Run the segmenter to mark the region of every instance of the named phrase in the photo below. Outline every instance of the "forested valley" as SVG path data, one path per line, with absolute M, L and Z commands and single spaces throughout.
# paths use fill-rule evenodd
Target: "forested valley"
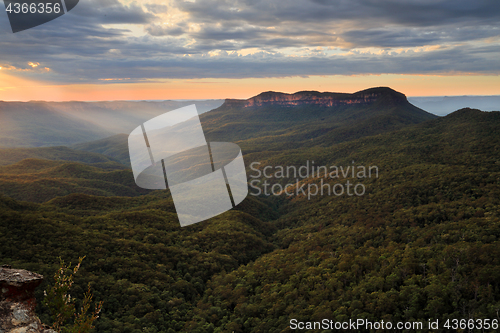
M 500 113 L 466 109 L 438 118 L 412 106 L 396 92 L 375 90 L 380 96 L 372 104 L 341 107 L 301 105 L 297 106 L 267 105 L 245 109 L 235 101 L 201 116 L 208 141 L 233 141 L 242 147 L 248 175 L 252 175 L 251 163 L 258 162 L 260 171 L 267 166 L 302 166 L 311 160 L 318 166 L 378 166 L 378 177 L 360 179 L 349 174 L 338 179 L 315 177 L 300 179 L 303 184 L 361 182 L 366 190 L 363 195 L 317 195 L 309 198 L 302 195 L 249 196 L 234 209 L 204 222 L 181 229 L 169 191 L 147 191 L 135 186 L 132 173 L 125 161 L 103 155 L 81 146 L 77 149 L 57 147 L 47 148 L 0 149 L 0 176 L 0 263 L 30 270 L 45 275 L 45 282 L 36 291 L 40 299 L 61 261 L 76 263 L 79 257 L 86 256 L 70 294 L 82 295 L 90 282 L 96 301 L 104 301 L 102 315 L 96 322 L 96 332 L 132 333 L 145 332 L 290 332 L 290 318 L 305 321 L 368 319 L 374 321 L 426 321 L 430 319 L 500 319 Z M 48 313 L 38 301 L 39 318 L 48 323 Z M 294 183 L 297 179 L 270 179 L 274 183 Z

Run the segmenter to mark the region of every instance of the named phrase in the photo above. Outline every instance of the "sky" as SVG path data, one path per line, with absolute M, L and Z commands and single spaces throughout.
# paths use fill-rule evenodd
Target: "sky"
M 40 26 L 13 34 L 5 11 L 0 12 L 0 100 L 48 100 L 53 101 L 76 100 L 120 100 L 249 98 L 263 91 L 278 91 L 291 93 L 303 90 L 353 92 L 376 86 L 388 86 L 409 96 L 500 95 L 500 1 L 495 0 L 190 0 L 80 0 L 79 4 L 66 15 Z

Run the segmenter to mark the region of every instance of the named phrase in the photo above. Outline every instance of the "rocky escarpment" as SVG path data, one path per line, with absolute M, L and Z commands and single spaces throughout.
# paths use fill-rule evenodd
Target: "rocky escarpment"
M 389 88 L 381 87 L 379 88 L 373 88 L 357 92 L 352 94 L 340 93 L 331 93 L 327 92 L 323 93 L 314 91 L 303 91 L 292 94 L 276 92 L 265 92 L 258 95 L 247 100 L 226 100 L 226 104 L 238 104 L 244 107 L 256 107 L 272 105 L 285 106 L 310 105 L 315 105 L 328 107 L 357 104 L 364 105 L 376 102 L 381 99 L 385 99 L 389 98 L 401 101 L 406 101 L 406 96 Z
M 55 333 L 55 331 L 44 328 L 38 317 L 36 316 L 34 311 L 36 304 L 36 300 L 34 296 L 34 290 L 43 280 L 43 276 L 29 271 L 18 269 L 13 269 L 7 266 L 0 267 L 0 333 Z

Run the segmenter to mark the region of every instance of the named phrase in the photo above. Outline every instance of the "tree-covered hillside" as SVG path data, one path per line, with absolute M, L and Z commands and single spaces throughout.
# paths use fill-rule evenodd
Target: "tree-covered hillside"
M 171 199 L 163 194 L 157 193 L 136 198 L 118 197 L 108 198 L 77 194 L 51 200 L 41 205 L 17 202 L 5 197 L 0 198 L 0 256 L 3 264 L 26 268 L 43 274 L 47 280 L 38 290 L 38 297 L 58 267 L 59 257 L 68 262 L 83 255 L 87 255 L 79 275 L 79 279 L 72 293 L 79 295 L 85 291 L 87 283 L 91 281 L 96 299 L 103 300 L 106 304 L 97 326 L 99 332 L 182 331 L 185 323 L 191 319 L 197 301 L 204 292 L 207 281 L 215 274 L 232 271 L 238 267 L 256 259 L 264 253 L 272 251 L 276 246 L 267 240 L 275 227 L 250 214 L 257 207 L 261 215 L 265 215 L 268 208 L 255 199 L 246 201 L 240 210 L 230 211 L 207 222 L 180 229 Z M 47 320 L 45 309 L 41 309 L 41 319 Z M 246 206 L 250 213 L 245 212 Z
M 131 172 L 119 163 L 113 162 L 99 163 L 92 166 L 74 162 L 70 163 L 59 161 L 36 159 L 26 159 L 12 165 L 0 166 L 0 193 L 15 199 L 36 202 L 44 202 L 56 197 L 64 196 L 73 193 L 78 193 L 102 196 L 135 196 L 145 194 L 149 192 L 136 186 Z
M 195 327 L 217 326 L 224 332 L 263 332 L 286 331 L 291 317 L 303 321 L 321 321 L 324 317 L 338 322 L 358 317 L 370 320 L 425 322 L 429 319 L 499 319 L 500 305 L 500 149 L 500 112 L 486 113 L 476 110 L 464 109 L 444 118 L 397 132 L 359 140 L 328 149 L 317 159 L 338 166 L 352 158 L 361 163 L 376 164 L 380 169 L 380 177 L 366 182 L 366 196 L 316 197 L 310 200 L 303 196 L 290 198 L 281 208 L 282 215 L 274 222 L 280 229 L 274 236 L 274 240 L 281 248 L 231 273 L 218 275 L 212 279 L 197 310 L 198 317 L 190 323 Z M 272 165 L 283 160 L 283 156 L 272 156 L 264 165 Z M 315 157 L 311 152 L 298 150 L 295 154 L 303 153 L 304 159 Z
M 41 159 L 58 161 L 79 162 L 96 166 L 107 168 L 106 164 L 115 169 L 120 167 L 117 159 L 97 153 L 74 150 L 65 146 L 57 146 L 55 147 L 27 148 L 0 148 L 0 166 L 13 164 L 29 158 Z M 114 165 L 110 166 L 114 161 Z

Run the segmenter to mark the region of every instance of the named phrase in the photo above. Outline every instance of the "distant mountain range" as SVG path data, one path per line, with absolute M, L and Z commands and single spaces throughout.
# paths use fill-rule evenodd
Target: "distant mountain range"
M 125 101 L 105 102 L 0 102 L 0 147 L 34 147 L 68 145 L 105 138 L 118 133 L 128 133 L 145 121 L 164 113 L 191 104 L 196 104 L 199 113 L 204 113 L 219 106 L 224 102 L 220 100 L 208 100 L 206 101 L 197 101 L 129 102 Z
M 209 113 L 201 117 L 208 139 L 213 140 L 223 139 L 235 141 L 257 138 L 261 144 L 274 146 L 283 140 L 283 135 L 292 136 L 303 145 L 306 140 L 321 140 L 326 144 L 343 141 L 396 129 L 433 118 L 435 114 L 444 115 L 465 107 L 469 107 L 489 111 L 500 109 L 500 96 L 407 97 L 391 89 L 381 87 L 360 91 L 352 94 L 306 91 L 289 94 L 277 92 L 265 92 L 246 100 L 166 101 L 120 101 L 98 102 L 0 102 L 0 147 L 33 147 L 82 145 L 77 149 L 106 151 L 124 161 L 122 148 L 112 147 L 119 137 L 109 138 L 118 134 L 127 134 L 144 122 L 160 114 L 191 104 L 196 104 L 199 114 Z M 85 143 L 108 138 L 112 140 L 92 144 L 87 149 Z
M 479 109 L 483 111 L 500 111 L 500 96 L 436 96 L 434 97 L 408 97 L 408 100 L 413 104 L 420 108 L 437 115 L 443 116 L 462 108 L 470 108 Z
M 326 146 L 362 137 L 391 131 L 438 117 L 409 104 L 405 95 L 388 88 L 370 88 L 353 94 L 333 93 L 322 93 L 309 91 L 292 94 L 266 92 L 246 100 L 227 99 L 219 108 L 203 114 L 200 117 L 207 141 L 228 141 L 241 143 L 244 153 L 259 151 L 279 150 L 320 145 Z M 125 164 L 129 164 L 127 141 L 127 135 L 121 134 L 100 140 L 73 145 L 74 149 L 103 154 L 115 158 Z

